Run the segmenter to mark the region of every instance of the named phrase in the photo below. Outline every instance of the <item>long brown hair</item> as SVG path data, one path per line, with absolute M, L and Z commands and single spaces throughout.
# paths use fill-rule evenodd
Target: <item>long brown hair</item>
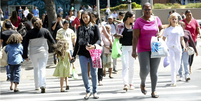
M 62 39 L 57 42 L 57 46 L 55 50 L 55 54 L 58 54 L 56 55 L 61 57 L 61 60 L 64 60 L 65 57 L 67 52 L 66 52 L 68 48 L 69 50 L 69 43 L 64 39 Z
M 12 20 L 10 21 L 14 24 L 16 24 L 18 20 L 18 15 L 16 11 L 13 11 L 10 19 Z

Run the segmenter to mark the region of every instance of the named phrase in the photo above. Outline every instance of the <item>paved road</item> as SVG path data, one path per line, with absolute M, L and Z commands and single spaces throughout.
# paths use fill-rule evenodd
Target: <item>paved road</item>
M 88 101 L 146 101 L 150 101 L 154 100 L 159 101 L 201 101 L 201 56 L 199 56 L 194 58 L 193 70 L 193 74 L 191 76 L 191 80 L 188 82 L 182 81 L 178 81 L 177 87 L 170 87 L 171 81 L 170 66 L 163 68 L 163 57 L 161 60 L 160 66 L 158 72 L 159 76 L 157 88 L 157 91 L 160 96 L 158 99 L 151 98 L 150 79 L 148 75 L 147 80 L 147 84 L 146 84 L 148 92 L 147 95 L 143 95 L 140 90 L 139 65 L 138 60 L 134 61 L 135 65 L 134 82 L 135 90 L 130 90 L 127 92 L 123 91 L 123 84 L 121 72 L 121 61 L 119 58 L 117 64 L 118 64 L 117 68 L 119 72 L 117 74 L 113 74 L 114 79 L 109 79 L 108 75 L 104 78 L 103 82 L 104 86 L 98 87 L 98 95 L 101 97 L 97 100 L 95 100 L 91 97 Z M 50 54 L 46 70 L 47 84 L 46 94 L 41 94 L 40 91 L 34 91 L 33 71 L 33 67 L 31 62 L 24 62 L 22 66 L 21 83 L 20 81 L 19 87 L 20 93 L 15 93 L 9 90 L 10 82 L 4 81 L 6 80 L 5 69 L 1 67 L 0 74 L 0 101 L 25 101 L 29 100 L 34 101 L 82 101 L 85 94 L 85 89 L 81 77 L 77 80 L 69 79 L 70 90 L 66 92 L 62 93 L 60 91 L 59 78 L 53 77 L 52 75 L 55 68 L 53 61 L 52 54 Z M 78 58 L 75 64 L 79 74 L 81 73 Z
M 104 79 L 103 86 L 99 86 L 98 89 L 98 93 L 100 98 L 98 100 L 94 100 L 92 97 L 88 100 L 91 101 L 143 101 L 195 101 L 201 101 L 201 80 L 200 82 L 201 77 L 199 76 L 201 72 L 200 70 L 196 70 L 191 76 L 192 80 L 189 82 L 182 81 L 178 81 L 177 87 L 171 87 L 170 85 L 171 81 L 170 78 L 170 73 L 159 73 L 159 78 L 157 87 L 157 91 L 160 96 L 158 99 L 151 98 L 150 95 L 151 91 L 150 86 L 150 80 L 148 76 L 147 81 L 147 88 L 148 92 L 147 95 L 143 95 L 140 91 L 139 84 L 140 84 L 140 80 L 138 74 L 135 74 L 134 81 L 135 90 L 130 90 L 126 92 L 122 90 L 123 87 L 121 73 L 115 74 L 113 75 L 115 79 L 109 79 L 108 74 Z M 10 83 L 5 81 L 1 82 L 1 95 L 0 97 L 1 101 L 27 101 L 31 100 L 32 101 L 82 101 L 84 96 L 85 96 L 85 87 L 84 89 L 83 83 L 81 79 L 75 80 L 74 80 L 70 77 L 69 82 L 70 90 L 66 92 L 60 92 L 59 78 L 48 78 L 47 81 L 47 86 L 46 93 L 42 94 L 38 91 L 34 91 L 34 85 L 33 80 L 23 80 L 21 81 L 19 86 L 20 92 L 18 93 L 13 93 L 15 92 L 9 90 L 9 87 Z

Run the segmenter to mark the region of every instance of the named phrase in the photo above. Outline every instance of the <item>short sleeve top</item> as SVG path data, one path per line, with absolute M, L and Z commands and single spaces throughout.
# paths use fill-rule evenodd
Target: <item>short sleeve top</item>
M 136 19 L 133 29 L 140 29 L 140 35 L 138 40 L 137 49 L 137 53 L 148 51 L 151 51 L 151 38 L 152 36 L 156 36 L 158 29 L 159 26 L 162 26 L 161 20 L 156 16 L 157 24 L 158 22 L 158 27 L 156 27 L 156 23 L 155 20 L 151 21 L 147 21 L 141 18 L 141 17 Z
M 167 43 L 166 43 L 168 47 L 168 48 L 172 48 L 176 47 L 181 50 L 181 44 L 180 37 L 183 36 L 184 36 L 184 32 L 181 26 L 177 26 L 173 27 L 171 26 L 167 28 L 164 30 L 164 32 L 163 36 L 167 38 Z
M 186 18 L 185 21 L 184 21 L 186 26 L 185 29 L 190 31 L 193 39 L 195 43 L 197 40 L 198 31 L 197 33 L 197 27 L 199 27 L 199 26 L 198 22 L 194 19 L 193 18 L 189 24 L 186 22 Z

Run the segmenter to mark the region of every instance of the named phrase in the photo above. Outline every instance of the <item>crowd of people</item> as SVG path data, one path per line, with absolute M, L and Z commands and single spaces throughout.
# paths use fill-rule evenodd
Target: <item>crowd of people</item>
M 78 17 L 75 17 L 72 10 L 69 11 L 69 15 L 63 20 L 62 16 L 63 12 L 62 8 L 58 7 L 57 18 L 52 24 L 50 32 L 47 28 L 46 16 L 43 16 L 42 21 L 39 17 L 37 7 L 33 10 L 33 14 L 22 10 L 21 7 L 17 12 L 13 10 L 11 17 L 4 20 L 2 27 L 1 36 L 2 49 L 5 45 L 5 51 L 8 55 L 8 65 L 6 66 L 7 76 L 7 80 L 11 82 L 10 90 L 13 90 L 13 82 L 15 85 L 14 92 L 19 92 L 17 85 L 20 83 L 21 65 L 25 59 L 27 61 L 31 60 L 34 70 L 35 91 L 41 89 L 41 93 L 45 93 L 46 89 L 46 66 L 48 58 L 48 45 L 47 41 L 48 39 L 54 49 L 54 62 L 56 66 L 53 76 L 60 78 L 61 93 L 71 88 L 68 84 L 68 77 L 70 77 L 70 68 L 74 67 L 74 63 L 78 54 L 81 70 L 82 78 L 86 91 L 86 95 L 83 99 L 87 100 L 92 95 L 95 100 L 99 98 L 97 90 L 98 86 L 104 86 L 102 83 L 103 79 L 106 75 L 107 68 L 109 72 L 109 78 L 113 80 L 112 72 L 118 72 L 116 68 L 117 64 L 117 59 L 112 57 L 113 41 L 118 39 L 122 46 L 121 50 L 122 52 L 121 60 L 122 64 L 122 78 L 123 90 L 134 90 L 135 88 L 133 84 L 134 72 L 134 62 L 138 57 L 140 68 L 140 73 L 139 73 L 141 81 L 140 86 L 141 92 L 146 95 L 147 94 L 146 85 L 146 77 L 150 72 L 151 84 L 151 97 L 156 98 L 160 97 L 156 93 L 157 82 L 158 78 L 157 72 L 161 58 L 151 58 L 151 46 L 150 46 L 152 35 L 161 38 L 165 41 L 167 39 L 166 43 L 169 50 L 169 56 L 171 71 L 171 86 L 175 87 L 177 80 L 177 73 L 180 77 L 179 80 L 183 79 L 182 63 L 184 64 L 185 74 L 184 72 L 185 81 L 189 81 L 192 70 L 192 66 L 194 55 L 189 55 L 187 51 L 189 46 L 193 47 L 197 57 L 198 53 L 196 46 L 198 33 L 200 36 L 200 27 L 197 21 L 194 19 L 190 10 L 185 11 L 185 18 L 179 20 L 177 12 L 171 13 L 168 17 L 169 24 L 165 29 L 162 25 L 160 18 L 152 14 L 152 7 L 150 3 L 145 3 L 142 7 L 143 15 L 135 20 L 135 13 L 128 11 L 124 13 L 120 11 L 118 15 L 115 10 L 112 14 L 108 8 L 106 11 L 106 20 L 100 19 L 98 14 L 95 9 L 98 7 L 94 6 L 92 7 L 88 6 L 89 10 L 85 10 L 85 6 L 80 6 L 80 10 L 76 12 Z M 102 67 L 98 68 L 94 67 L 95 62 L 92 58 L 91 51 L 101 48 L 102 51 L 101 56 L 97 58 L 102 60 Z M 92 81 L 92 94 L 89 81 L 90 78 Z M 63 84 L 65 78 L 66 90 L 63 89 Z M 25 20 L 21 18 L 27 18 Z

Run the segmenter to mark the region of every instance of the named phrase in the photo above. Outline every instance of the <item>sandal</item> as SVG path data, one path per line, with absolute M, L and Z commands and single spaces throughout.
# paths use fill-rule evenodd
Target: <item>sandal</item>
M 12 89 L 10 85 L 10 90 L 13 90 L 13 87 Z
M 113 77 L 111 76 L 108 77 L 111 79 L 113 79 Z
M 83 98 L 86 100 L 90 99 L 88 98 L 93 94 L 91 93 L 87 93 L 85 97 Z
M 98 94 L 96 92 L 94 95 L 93 93 L 93 98 L 96 99 L 100 98 L 96 95 Z
M 69 90 L 69 86 L 66 86 L 66 90 Z
M 145 85 L 141 85 L 141 91 L 145 96 L 147 92 L 147 90 L 145 89 Z
M 159 96 L 160 95 L 156 95 L 154 91 L 153 93 L 151 93 L 152 98 L 158 98 Z
M 19 90 L 17 89 L 15 89 L 14 92 L 19 92 Z

